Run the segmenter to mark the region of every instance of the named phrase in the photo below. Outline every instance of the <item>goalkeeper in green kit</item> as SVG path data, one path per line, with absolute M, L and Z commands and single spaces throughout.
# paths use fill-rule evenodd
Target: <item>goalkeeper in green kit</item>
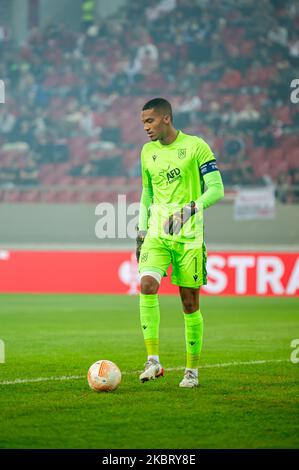
M 168 267 L 172 264 L 172 284 L 178 285 L 184 314 L 186 347 L 186 370 L 179 387 L 194 387 L 198 385 L 198 366 L 202 346 L 203 320 L 199 305 L 199 286 L 206 284 L 206 250 L 203 237 L 203 210 L 220 200 L 224 195 L 222 180 L 216 164 L 215 158 L 208 144 L 200 137 L 188 135 L 174 128 L 171 105 L 166 99 L 156 98 L 146 103 L 143 108 L 141 118 L 146 132 L 151 141 L 143 146 L 141 154 L 142 176 L 142 192 L 140 204 L 136 254 L 139 266 L 141 288 L 140 299 L 140 319 L 148 357 L 140 377 L 141 383 L 164 375 L 164 371 L 159 359 L 159 329 L 160 315 L 158 297 L 158 291 L 162 277 L 166 275 Z M 204 184 L 208 188 L 204 192 Z

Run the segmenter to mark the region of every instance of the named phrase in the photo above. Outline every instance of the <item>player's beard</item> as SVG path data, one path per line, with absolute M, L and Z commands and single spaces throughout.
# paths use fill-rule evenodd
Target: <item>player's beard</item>
M 160 138 L 156 135 L 151 135 L 153 136 L 148 135 L 148 138 L 152 141 L 156 141 Z
M 156 132 L 149 138 L 153 141 L 157 141 L 160 140 L 161 136 L 161 133 L 157 132 Z

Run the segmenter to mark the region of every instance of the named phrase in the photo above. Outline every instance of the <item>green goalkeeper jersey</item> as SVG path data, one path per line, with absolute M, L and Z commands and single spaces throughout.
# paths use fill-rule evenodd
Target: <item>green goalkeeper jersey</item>
M 146 229 L 150 237 L 160 237 L 183 243 L 193 241 L 203 243 L 203 205 L 200 199 L 204 191 L 204 182 L 203 178 L 205 174 L 217 170 L 214 154 L 207 143 L 201 138 L 183 133 L 179 131 L 176 140 L 168 145 L 164 145 L 157 141 L 146 143 L 143 147 L 141 154 L 142 176 L 143 196 L 140 209 L 141 214 L 147 214 L 146 221 L 147 227 L 139 227 L 139 229 Z M 164 232 L 163 225 L 170 215 L 179 210 L 191 201 L 195 201 L 199 211 L 189 219 L 178 234 L 169 235 Z M 150 199 L 150 208 L 148 203 Z

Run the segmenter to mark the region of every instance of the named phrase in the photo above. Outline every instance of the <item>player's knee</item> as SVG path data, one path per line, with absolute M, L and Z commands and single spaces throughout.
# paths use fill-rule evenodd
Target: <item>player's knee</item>
M 191 292 L 187 295 L 187 294 L 181 296 L 182 303 L 184 312 L 187 313 L 192 313 L 198 310 L 199 308 L 199 303 L 198 296 L 195 295 L 195 293 Z
M 158 292 L 159 286 L 159 282 L 153 277 L 149 275 L 148 275 L 141 277 L 141 293 L 144 294 L 155 294 Z
M 158 285 L 155 280 L 154 282 L 145 280 L 141 282 L 141 293 L 144 294 L 156 294 L 158 290 L 159 285 Z
M 198 310 L 198 306 L 197 306 L 195 301 L 192 299 L 187 299 L 182 302 L 183 304 L 183 308 L 185 313 L 192 313 Z

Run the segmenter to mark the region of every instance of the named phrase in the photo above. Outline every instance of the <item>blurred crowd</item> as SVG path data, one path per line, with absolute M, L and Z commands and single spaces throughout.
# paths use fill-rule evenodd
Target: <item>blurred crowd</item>
M 84 181 L 103 176 L 113 178 L 140 178 L 139 151 L 145 139 L 138 114 L 144 101 L 157 96 L 167 97 L 174 105 L 175 126 L 187 132 L 201 136 L 208 141 L 214 150 L 222 172 L 225 185 L 235 187 L 247 185 L 276 184 L 278 197 L 283 202 L 298 202 L 299 168 L 299 105 L 290 101 L 292 79 L 299 78 L 299 3 L 295 0 L 242 0 L 238 2 L 227 0 L 154 0 L 150 2 L 131 0 L 113 16 L 88 25 L 82 32 L 71 31 L 63 24 L 50 23 L 43 29 L 32 29 L 25 45 L 16 46 L 13 41 L 0 44 L 0 76 L 6 83 L 6 103 L 0 105 L 0 186 L 48 184 L 47 174 L 53 170 L 57 177 L 51 184 L 76 184 L 76 178 Z

